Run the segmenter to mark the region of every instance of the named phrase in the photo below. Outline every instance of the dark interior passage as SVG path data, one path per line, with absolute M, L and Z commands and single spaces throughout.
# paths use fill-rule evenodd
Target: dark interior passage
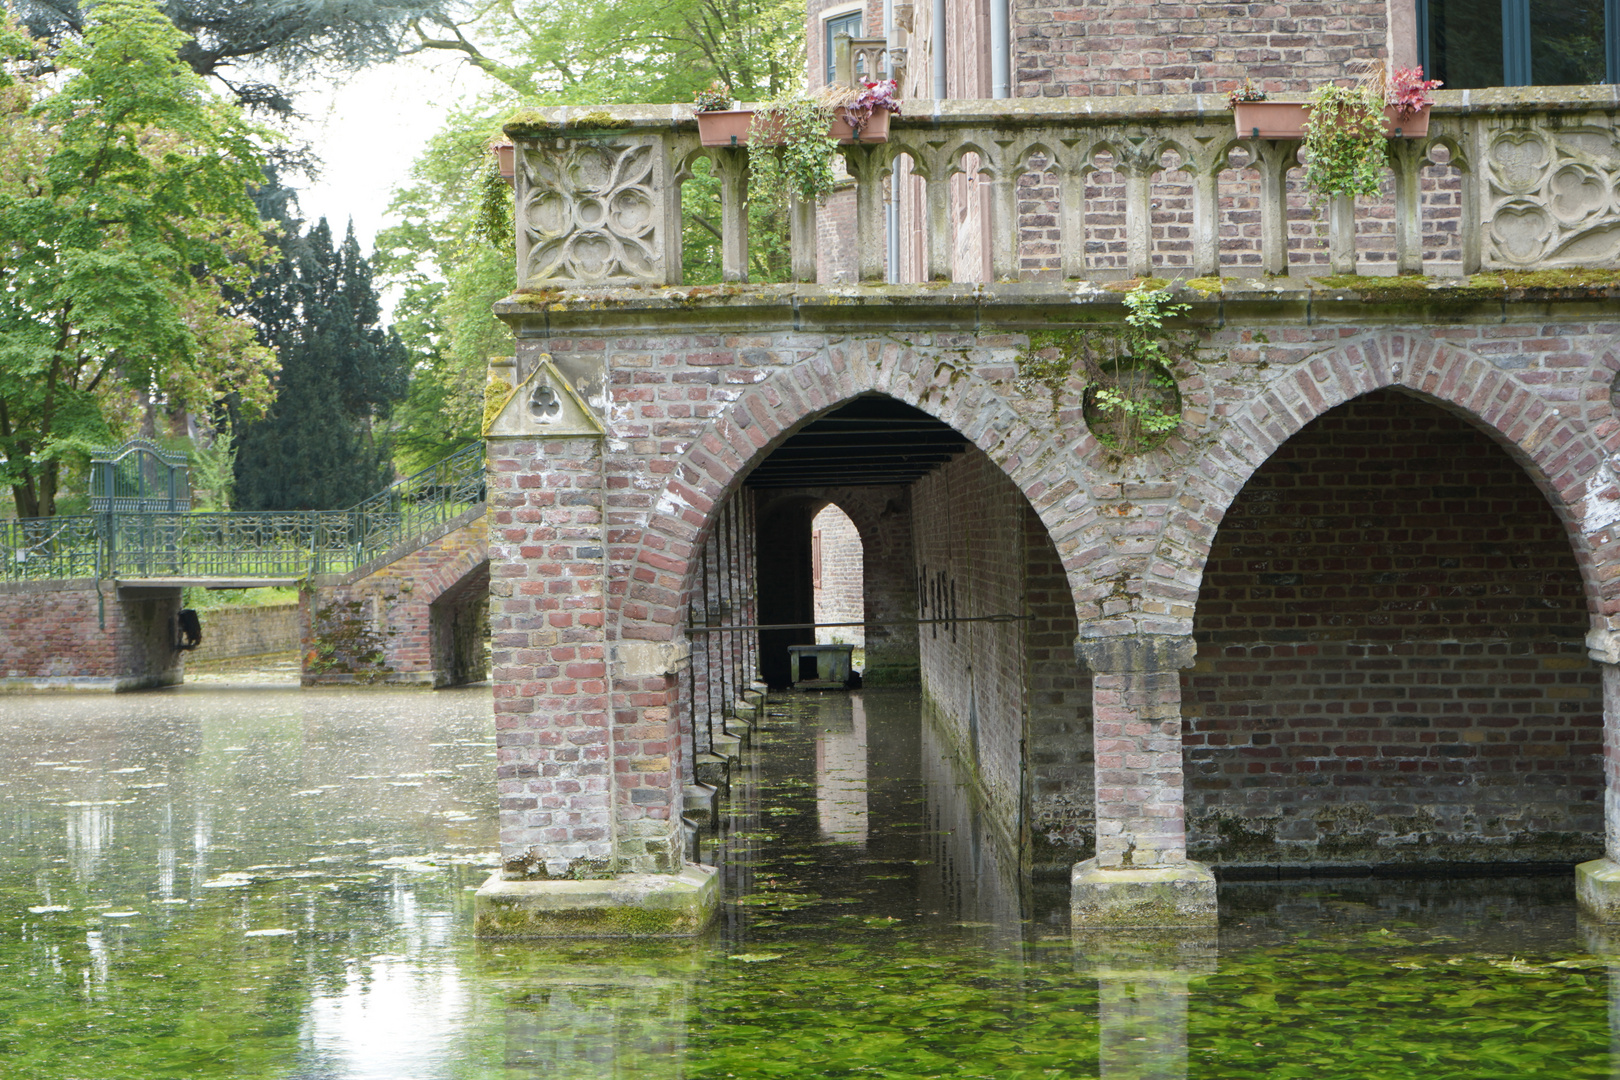
M 1387 390 L 1351 401 L 1307 426 L 1256 472 L 1226 515 L 1207 564 L 1196 616 L 1198 665 L 1183 675 L 1190 853 L 1217 863 L 1372 863 L 1413 860 L 1570 861 L 1593 857 L 1602 849 L 1601 685 L 1583 642 L 1588 623 L 1582 582 L 1562 524 L 1524 471 L 1488 437 L 1463 420 L 1417 399 Z

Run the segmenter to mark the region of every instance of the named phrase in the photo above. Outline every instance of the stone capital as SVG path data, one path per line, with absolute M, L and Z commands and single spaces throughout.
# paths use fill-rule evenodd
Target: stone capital
M 1585 639 L 1590 658 L 1600 663 L 1609 664 L 1620 664 L 1620 631 L 1608 629 L 1591 629 Z
M 1078 637 L 1074 645 L 1077 663 L 1090 674 L 1137 673 L 1175 671 L 1192 666 L 1195 661 L 1196 645 L 1192 635 L 1137 634 L 1106 637 Z

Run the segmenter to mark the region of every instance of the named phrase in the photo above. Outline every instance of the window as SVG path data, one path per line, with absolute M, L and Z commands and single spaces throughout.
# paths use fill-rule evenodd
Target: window
M 1419 56 L 1429 77 L 1441 79 L 1448 89 L 1527 85 L 1583 85 L 1620 81 L 1620 0 L 1416 0 L 1419 28 Z
M 840 33 L 859 38 L 862 34 L 863 14 L 858 10 L 833 16 L 824 21 L 824 33 L 826 64 L 826 82 L 831 85 L 835 80 L 835 63 L 834 40 Z

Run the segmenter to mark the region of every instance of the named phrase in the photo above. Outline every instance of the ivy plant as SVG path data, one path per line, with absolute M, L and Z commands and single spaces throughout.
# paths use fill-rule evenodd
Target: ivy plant
M 1029 346 L 1018 358 L 1018 387 L 1025 393 L 1042 384 L 1052 392 L 1054 405 L 1070 378 L 1078 372 L 1084 379 L 1083 414 L 1093 436 L 1106 447 L 1123 455 L 1141 454 L 1163 443 L 1181 422 L 1181 399 L 1173 369 L 1194 354 L 1195 336 L 1167 329 L 1166 322 L 1187 312 L 1190 306 L 1175 300 L 1172 290 L 1144 282 L 1125 295 L 1126 317 L 1124 327 L 1115 333 L 1097 331 L 1033 334 Z
M 796 94 L 774 100 L 756 114 L 750 136 L 750 168 L 756 183 L 806 201 L 820 202 L 832 192 L 836 184 L 834 157 L 838 143 L 829 134 L 833 120 L 833 105 L 820 98 Z
M 1379 193 L 1386 158 L 1385 105 L 1381 79 L 1353 87 L 1324 86 L 1311 93 L 1304 143 L 1307 156 L 1305 182 L 1318 201 L 1336 195 L 1373 196 Z

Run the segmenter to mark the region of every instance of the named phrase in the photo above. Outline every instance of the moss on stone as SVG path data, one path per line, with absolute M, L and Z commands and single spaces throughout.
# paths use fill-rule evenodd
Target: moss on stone
M 1183 287 L 1197 294 L 1201 299 L 1222 292 L 1225 279 L 1218 277 L 1199 277 L 1190 279 L 1182 283 Z
M 517 137 L 553 134 L 564 131 L 579 133 L 594 131 L 615 131 L 631 127 L 630 121 L 601 110 L 593 110 L 560 122 L 538 109 L 526 108 L 517 111 L 508 118 L 504 126 L 505 133 Z

